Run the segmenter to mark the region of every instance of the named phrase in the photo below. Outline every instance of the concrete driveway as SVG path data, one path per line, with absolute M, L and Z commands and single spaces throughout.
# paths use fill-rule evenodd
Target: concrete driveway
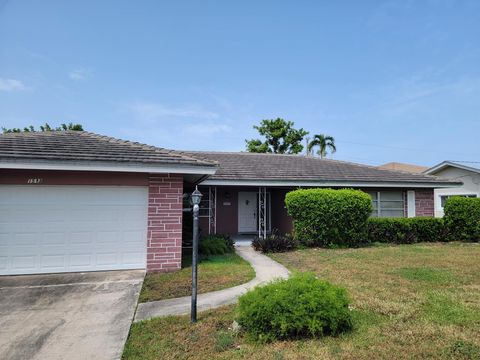
M 133 317 L 144 276 L 144 271 L 135 270 L 133 271 L 120 271 L 22 276 L 0 276 L 0 359 L 100 359 L 120 359 Z

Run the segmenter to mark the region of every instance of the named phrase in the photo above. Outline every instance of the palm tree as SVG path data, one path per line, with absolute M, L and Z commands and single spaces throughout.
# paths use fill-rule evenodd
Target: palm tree
M 316 153 L 323 159 L 327 154 L 327 150 L 329 149 L 332 154 L 336 152 L 335 139 L 331 136 L 321 134 L 317 135 L 314 135 L 313 139 L 309 143 L 307 147 L 307 151 L 309 155 L 313 153 L 312 149 L 318 145 L 319 149 Z

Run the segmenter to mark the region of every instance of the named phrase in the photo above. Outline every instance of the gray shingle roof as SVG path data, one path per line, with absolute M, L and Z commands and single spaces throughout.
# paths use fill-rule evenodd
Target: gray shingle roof
M 377 182 L 406 183 L 457 184 L 457 183 L 433 176 L 390 170 L 380 169 L 376 167 L 341 161 L 294 155 L 261 154 L 241 152 L 185 152 L 190 156 L 219 163 L 219 168 L 215 174 L 210 176 L 207 180 L 262 180 L 319 181 L 346 182 Z
M 46 161 L 51 160 L 72 161 L 105 162 L 159 165 L 166 164 L 197 166 L 216 166 L 212 161 L 198 159 L 183 153 L 134 142 L 127 141 L 83 131 L 53 131 L 51 132 L 16 133 L 0 134 L 0 160 L 7 161 Z

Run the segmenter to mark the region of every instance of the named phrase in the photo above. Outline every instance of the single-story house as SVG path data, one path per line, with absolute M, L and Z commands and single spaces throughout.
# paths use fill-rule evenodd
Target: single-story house
M 444 213 L 444 206 L 447 199 L 452 196 L 474 197 L 472 198 L 480 197 L 480 162 L 462 161 L 444 161 L 441 163 L 436 165 L 425 171 L 425 174 L 437 176 L 437 177 L 448 180 L 462 182 L 464 185 L 450 188 L 438 188 L 434 190 L 435 216 L 438 217 L 443 217 Z
M 287 213 L 284 203 L 285 194 L 294 189 L 312 187 L 347 188 L 361 189 L 371 195 L 374 209 L 372 217 L 397 217 L 434 216 L 434 188 L 458 186 L 460 182 L 442 179 L 427 175 L 381 169 L 375 167 L 348 162 L 296 155 L 262 154 L 243 152 L 188 152 L 187 155 L 206 161 L 216 161 L 219 167 L 215 174 L 201 181 L 199 189 L 205 195 L 201 207 L 200 225 L 202 233 L 221 233 L 233 235 L 242 234 L 253 234 L 262 235 L 276 229 L 283 233 L 292 232 L 292 222 Z
M 301 187 L 359 188 L 371 194 L 375 210 L 372 216 L 434 216 L 433 189 L 461 185 L 461 182 L 420 174 L 410 174 L 345 162 L 293 155 L 234 153 L 179 152 L 94 134 L 87 132 L 66 131 L 10 134 L 0 135 L 0 275 L 131 269 L 145 269 L 149 271 L 173 271 L 181 267 L 183 209 L 189 206 L 183 194 L 190 193 L 197 184 L 205 196 L 201 206 L 202 233 L 255 234 L 263 235 L 275 228 L 283 232 L 291 231 L 292 225 L 284 206 L 284 196 L 289 190 Z

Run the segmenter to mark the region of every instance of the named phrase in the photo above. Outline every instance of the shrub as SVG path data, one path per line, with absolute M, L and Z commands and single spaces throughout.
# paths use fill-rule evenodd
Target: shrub
M 449 240 L 448 232 L 445 226 L 444 220 L 440 218 L 426 217 L 419 217 L 415 218 L 404 219 L 411 221 L 415 232 L 417 237 L 417 242 L 435 242 L 439 241 L 444 242 Z
M 234 252 L 234 242 L 230 236 L 226 235 L 218 234 L 209 235 L 204 238 L 200 239 L 199 244 L 199 254 L 207 256 L 214 255 L 221 255 Z
M 285 200 L 288 213 L 292 216 L 295 230 L 295 235 L 302 245 L 309 246 L 357 246 L 367 241 L 366 223 L 372 211 L 372 202 L 369 195 L 359 190 L 345 189 L 338 190 L 328 189 L 301 189 L 287 193 Z
M 279 280 L 253 290 L 240 297 L 238 309 L 238 322 L 252 338 L 258 341 L 266 342 L 281 339 L 305 337 L 319 337 L 325 335 L 335 335 L 352 328 L 352 323 L 350 311 L 348 307 L 349 301 L 346 291 L 327 282 L 318 279 L 311 273 L 297 274 L 286 280 Z
M 402 244 L 408 244 L 420 242 L 428 242 L 447 241 L 448 239 L 445 227 L 442 219 L 422 217 L 416 218 L 370 218 L 367 223 L 368 225 L 368 236 L 369 242 L 391 243 Z
M 283 235 L 279 234 L 277 230 L 273 230 L 272 234 L 266 236 L 266 238 L 259 237 L 255 237 L 251 244 L 256 251 L 260 251 L 264 253 L 277 252 L 285 252 L 293 250 L 297 248 L 297 242 L 292 235 L 288 234 Z
M 370 242 L 391 243 L 402 244 L 415 243 L 416 240 L 412 231 L 412 227 L 410 222 L 403 218 L 372 218 L 368 220 L 368 237 Z
M 457 197 L 453 197 L 448 199 L 445 205 L 444 210 L 445 215 L 444 217 L 445 225 L 449 232 L 452 240 L 469 241 L 474 241 L 478 242 L 480 238 L 480 198 L 471 198 Z

